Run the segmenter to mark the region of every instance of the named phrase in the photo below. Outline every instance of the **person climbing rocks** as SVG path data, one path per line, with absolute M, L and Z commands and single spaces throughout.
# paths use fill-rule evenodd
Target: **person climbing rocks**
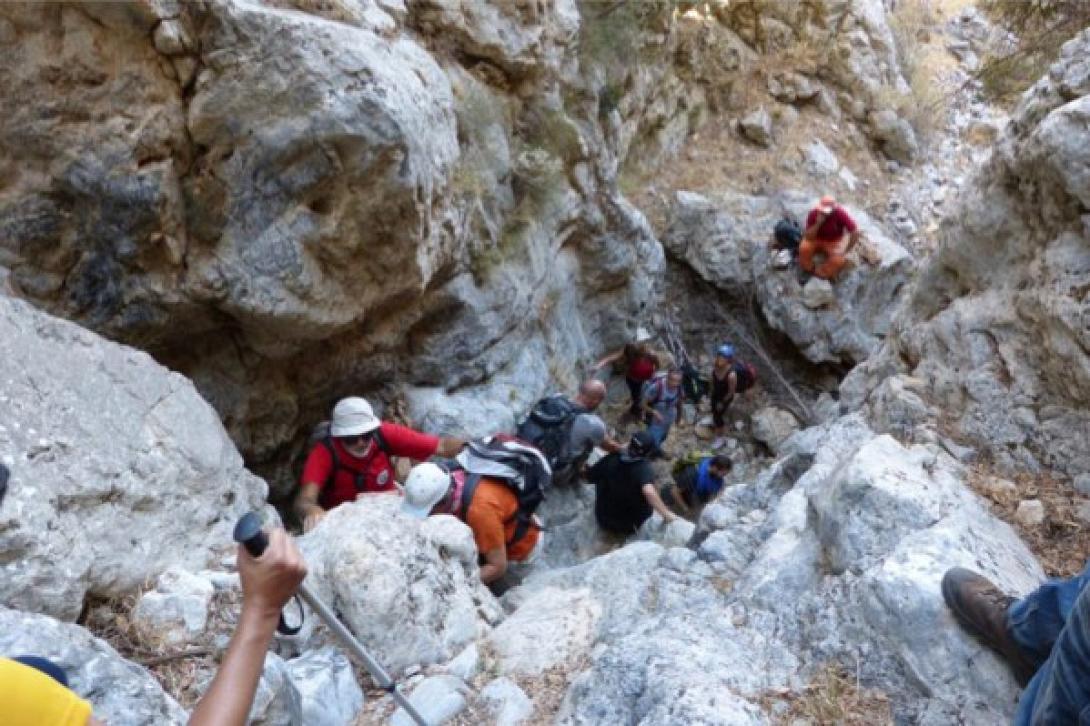
M 542 546 L 544 537 L 536 517 L 521 537 L 516 538 L 517 530 L 518 497 L 506 483 L 484 475 L 477 479 L 475 488 L 469 495 L 468 506 L 464 506 L 467 477 L 466 472 L 458 469 L 448 471 L 431 461 L 414 466 L 406 479 L 401 510 L 409 516 L 422 519 L 434 514 L 450 514 L 465 522 L 472 532 L 479 554 L 481 581 L 495 590 L 507 574 L 510 562 L 527 563 L 534 559 Z
M 647 430 L 654 440 L 659 450 L 667 438 L 674 423 L 682 418 L 683 392 L 682 388 L 683 374 L 680 369 L 672 368 L 664 375 L 657 375 L 644 385 L 642 401 L 643 412 L 648 426 Z
M 608 452 L 619 451 L 624 446 L 609 436 L 607 425 L 595 412 L 606 396 L 606 385 L 601 381 L 591 378 L 582 383 L 576 396 L 571 399 L 561 396 L 550 396 L 539 401 L 518 428 L 517 437 L 538 448 L 546 457 L 552 469 L 552 487 L 571 486 L 575 484 L 590 454 L 596 446 Z
M 603 358 L 592 366 L 592 371 L 597 371 L 608 365 L 619 361 L 623 363 L 625 379 L 630 393 L 630 402 L 629 413 L 634 416 L 638 416 L 640 412 L 642 391 L 644 386 L 656 373 L 661 366 L 660 358 L 649 348 L 650 335 L 641 330 L 637 337 L 637 341 L 626 345 L 621 349 Z
M 240 544 L 237 550 L 237 566 L 242 593 L 242 603 L 234 631 L 213 680 L 190 715 L 189 726 L 243 726 L 247 723 L 270 644 L 280 619 L 281 610 L 296 592 L 306 575 L 306 564 L 297 546 L 282 528 L 267 532 L 269 545 L 257 559 Z M 5 726 L 101 726 L 102 722 L 93 717 L 91 704 L 69 689 L 68 675 L 61 666 L 48 659 L 36 656 L 19 656 L 15 658 L 0 658 L 0 708 Z M 10 470 L 0 465 L 4 485 Z
M 667 524 L 678 518 L 665 504 L 660 497 L 655 482 L 656 476 L 650 461 L 657 451 L 658 447 L 653 437 L 646 431 L 640 431 L 634 434 L 624 450 L 606 455 L 589 469 L 587 477 L 595 486 L 595 518 L 601 528 L 616 535 L 627 536 L 635 533 L 654 512 L 658 512 Z
M 799 263 L 802 270 L 823 279 L 834 280 L 846 264 L 846 254 L 859 242 L 860 234 L 856 223 L 843 207 L 839 205 L 833 197 L 828 195 L 822 197 L 808 215 L 802 241 L 799 248 Z M 817 267 L 814 258 L 818 254 L 824 255 L 825 260 Z M 844 241 L 845 234 L 849 238 L 846 245 Z
M 716 438 L 712 445 L 712 449 L 719 449 L 726 443 L 724 437 L 726 430 L 726 415 L 736 395 L 751 389 L 756 381 L 756 375 L 753 366 L 736 358 L 734 347 L 728 343 L 722 345 L 717 349 L 710 377 L 711 388 L 710 401 L 714 433 Z
M 678 515 L 691 521 L 697 521 L 704 506 L 717 497 L 724 485 L 725 478 L 732 468 L 732 461 L 724 455 L 701 456 L 698 451 L 693 460 L 684 459 L 675 465 L 671 482 L 667 482 L 660 489 L 660 497 L 665 505 Z
M 945 573 L 941 587 L 944 600 L 961 626 L 1003 657 L 1024 689 L 1020 697 L 1013 723 L 1017 726 L 1088 723 L 1090 711 L 1090 566 L 1089 561 L 1083 571 L 1074 578 L 1050 580 L 1023 598 L 1017 599 L 1007 595 L 984 576 L 963 568 L 954 568 Z
M 433 456 L 452 457 L 466 445 L 462 439 L 439 437 L 422 433 L 401 425 L 382 421 L 375 415 L 369 402 L 360 397 L 349 397 L 338 401 L 333 410 L 327 433 L 318 437 L 308 455 L 301 475 L 301 488 L 295 503 L 295 512 L 303 522 L 305 532 L 313 529 L 327 511 L 364 493 L 391 493 L 397 491 L 392 457 L 399 456 L 422 462 Z

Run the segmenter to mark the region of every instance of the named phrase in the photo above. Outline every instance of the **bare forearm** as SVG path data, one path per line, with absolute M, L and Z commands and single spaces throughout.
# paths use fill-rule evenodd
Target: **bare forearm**
M 261 612 L 244 606 L 236 629 L 220 667 L 211 685 L 194 710 L 189 721 L 190 726 L 243 726 L 246 722 L 260 676 L 262 672 L 266 653 L 278 620 L 278 614 L 274 612 Z
M 643 494 L 655 512 L 660 514 L 664 521 L 669 522 L 677 517 L 665 504 L 653 486 L 644 487 Z
M 451 458 L 455 456 L 465 447 L 466 443 L 464 440 L 455 438 L 447 438 L 445 437 L 440 439 L 436 452 L 437 456 L 445 458 Z

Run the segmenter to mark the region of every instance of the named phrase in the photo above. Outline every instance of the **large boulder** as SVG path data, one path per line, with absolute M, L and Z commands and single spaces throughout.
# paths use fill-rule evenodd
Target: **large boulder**
M 1065 44 L 1059 62 L 1025 94 L 986 164 L 967 182 L 940 231 L 941 243 L 915 280 L 880 352 L 843 382 L 845 406 L 872 405 L 885 380 L 901 372 L 920 382 L 915 392 L 928 405 L 947 414 L 943 425 L 964 441 L 988 454 L 1006 472 L 1049 469 L 1075 476 L 1090 469 L 1090 451 L 1084 444 L 1090 434 L 1090 363 L 1085 290 L 1090 286 L 1090 224 L 1085 212 L 1090 201 L 1090 152 L 1085 141 L 1090 109 L 1090 31 Z
M 0 652 L 6 656 L 33 655 L 48 658 L 66 670 L 71 689 L 91 703 L 94 716 L 105 724 L 183 724 L 187 722 L 187 714 L 172 697 L 165 693 L 152 674 L 140 666 L 125 660 L 110 646 L 79 626 L 58 621 L 47 616 L 20 612 L 0 606 Z
M 298 540 L 309 567 L 308 581 L 318 595 L 392 673 L 400 673 L 413 666 L 448 661 L 489 629 L 489 624 L 499 619 L 498 605 L 479 579 L 476 548 L 469 528 L 451 516 L 435 516 L 421 522 L 399 513 L 401 498 L 396 495 L 372 495 L 332 510 L 315 530 Z M 312 630 L 303 635 L 305 640 L 316 637 Z M 313 616 L 306 619 L 313 626 Z
M 80 614 L 86 596 L 117 596 L 136 588 L 176 564 L 194 572 L 208 566 L 217 554 L 230 549 L 232 525 L 244 512 L 263 506 L 266 485 L 248 472 L 212 408 L 200 398 L 189 381 L 155 363 L 148 355 L 108 341 L 73 324 L 53 318 L 11 298 L 0 296 L 0 336 L 9 344 L 0 361 L 0 405 L 5 413 L 0 428 L 0 458 L 12 471 L 8 494 L 0 509 L 0 546 L 10 558 L 0 585 L 0 604 L 72 620 Z
M 865 212 L 848 207 L 878 259 L 873 265 L 852 254 L 852 265 L 842 273 L 832 288 L 819 291 L 799 284 L 795 265 L 785 270 L 774 269 L 768 244 L 774 225 L 787 213 L 803 221 L 815 198 L 800 192 L 786 192 L 778 197 L 749 196 L 726 192 L 707 197 L 687 192 L 676 193 L 663 243 L 673 257 L 686 263 L 708 282 L 741 301 L 754 295 L 769 326 L 787 335 L 809 361 L 854 364 L 866 359 L 888 332 L 890 321 L 916 265 L 909 253 L 886 235 L 883 229 Z

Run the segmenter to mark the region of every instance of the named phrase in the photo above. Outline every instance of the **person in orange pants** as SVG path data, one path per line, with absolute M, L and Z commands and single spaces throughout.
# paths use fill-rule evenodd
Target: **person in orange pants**
M 799 265 L 806 272 L 827 280 L 834 280 L 846 263 L 846 255 L 859 241 L 860 233 L 856 223 L 843 207 L 837 204 L 833 197 L 828 195 L 821 198 L 818 203 L 808 214 L 803 237 L 799 249 Z M 823 254 L 826 260 L 820 265 L 815 267 L 814 256 L 819 253 Z M 849 241 L 845 246 L 844 239 L 845 235 L 849 235 Z

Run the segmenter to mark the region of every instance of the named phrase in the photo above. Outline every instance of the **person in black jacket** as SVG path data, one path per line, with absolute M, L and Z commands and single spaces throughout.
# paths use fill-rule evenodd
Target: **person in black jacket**
M 649 459 L 657 453 L 658 447 L 653 437 L 646 431 L 639 431 L 633 435 L 625 450 L 602 457 L 587 473 L 587 477 L 596 487 L 595 516 L 600 527 L 614 534 L 627 535 L 634 534 L 655 510 L 669 523 L 678 517 L 668 509 L 659 496 L 655 481 L 656 476 Z
M 714 499 L 722 489 L 725 478 L 732 468 L 732 461 L 725 455 L 707 456 L 698 462 L 685 466 L 673 474 L 673 482 L 667 482 L 660 490 L 660 497 L 667 507 L 684 518 L 695 521 L 705 505 Z

